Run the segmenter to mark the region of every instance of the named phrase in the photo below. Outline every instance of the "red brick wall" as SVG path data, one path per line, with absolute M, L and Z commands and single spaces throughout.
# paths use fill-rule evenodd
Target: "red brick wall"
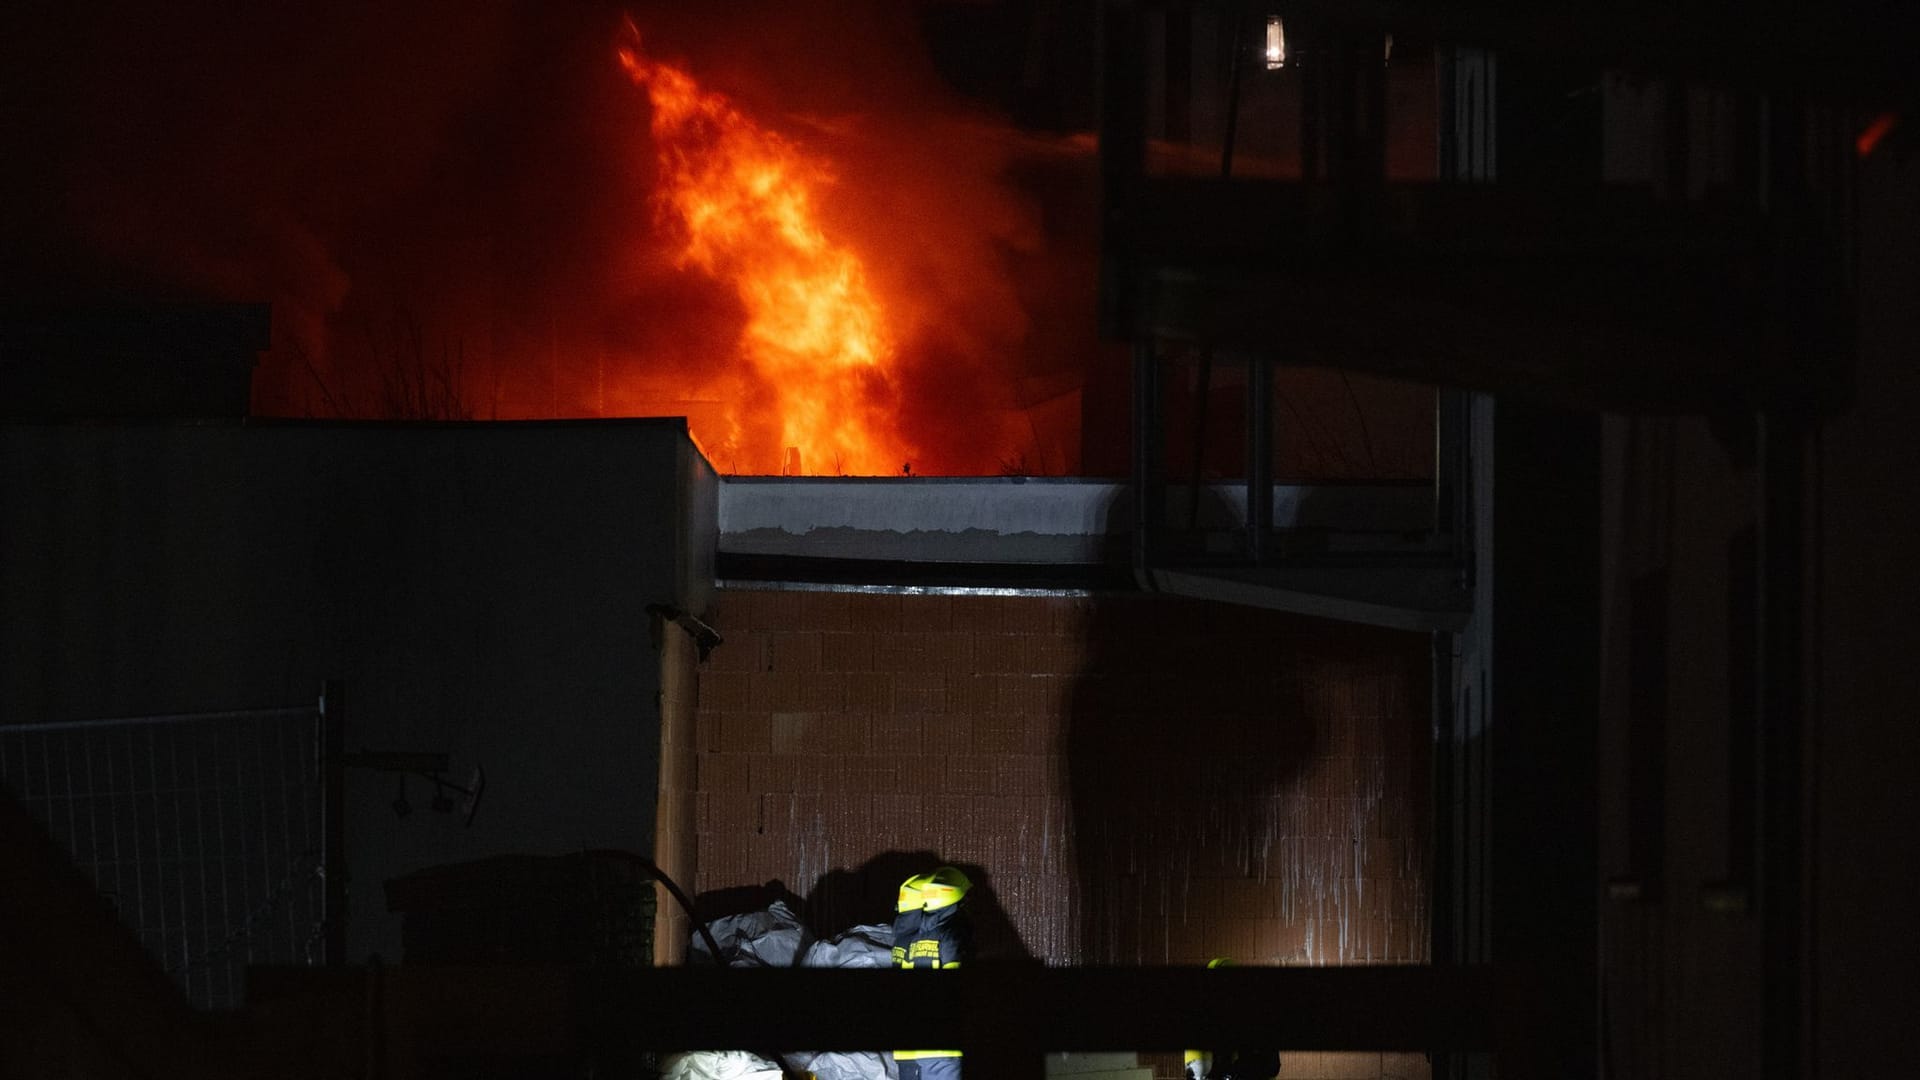
M 1150 595 L 1079 598 L 913 596 L 782 591 L 724 591 L 711 617 L 726 638 L 699 676 L 698 886 L 703 892 L 776 880 L 800 896 L 821 929 L 888 918 L 891 893 L 905 874 L 945 860 L 981 874 L 981 953 L 1022 951 L 1050 963 L 1200 963 L 1217 954 L 1256 964 L 1406 962 L 1427 959 L 1427 638 Z M 1407 1066 L 1375 1055 L 1315 1056 L 1311 1075 L 1409 1075 Z

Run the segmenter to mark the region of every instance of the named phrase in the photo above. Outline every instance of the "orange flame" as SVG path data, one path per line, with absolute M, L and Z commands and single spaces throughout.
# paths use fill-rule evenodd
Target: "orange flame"
M 678 259 L 733 287 L 747 315 L 737 347 L 742 369 L 727 388 L 726 431 L 695 434 L 730 460 L 741 454 L 756 465 L 794 472 L 790 448 L 797 448 L 799 472 L 873 475 L 896 472 L 913 454 L 892 420 L 895 354 L 883 307 L 870 288 L 861 258 L 821 226 L 816 194 L 832 182 L 832 172 L 786 138 L 759 125 L 720 93 L 702 88 L 686 70 L 644 55 L 637 28 L 628 23 L 628 42 L 618 49 L 619 62 L 651 99 L 651 130 L 658 158 L 657 212 L 683 239 Z M 779 442 L 769 448 L 764 431 L 777 430 Z M 760 461 L 772 450 L 779 462 Z

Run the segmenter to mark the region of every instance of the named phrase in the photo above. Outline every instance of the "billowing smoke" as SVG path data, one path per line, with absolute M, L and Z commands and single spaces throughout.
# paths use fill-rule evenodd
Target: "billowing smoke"
M 19 54 L 7 58 L 8 100 L 24 102 L 11 144 L 7 204 L 22 244 L 9 244 L 6 265 L 9 292 L 108 290 L 187 297 L 271 301 L 286 341 L 324 353 L 328 321 L 341 313 L 355 289 L 355 240 L 384 210 L 430 181 L 451 124 L 485 94 L 511 25 L 505 6 L 432 2 L 411 6 L 408 20 L 397 23 L 381 4 L 313 5 L 276 0 L 230 7 L 107 0 L 100 4 L 14 7 L 7 39 Z
M 8 57 L 8 98 L 22 102 L 16 170 L 5 179 L 8 288 L 102 289 L 275 303 L 276 344 L 256 378 L 256 412 L 283 415 L 589 416 L 687 413 L 699 427 L 716 410 L 714 369 L 733 362 L 743 314 L 735 291 L 680 264 L 650 199 L 656 167 L 645 98 L 613 61 L 622 18 L 630 14 L 650 46 L 831 167 L 820 210 L 827 225 L 860 251 L 889 311 L 899 356 L 898 406 L 919 473 L 1071 469 L 1077 449 L 1078 410 L 1058 403 L 1090 358 L 1092 273 L 1080 189 L 1044 199 L 1019 176 L 1091 172 L 1085 149 L 1020 134 L 1007 120 L 964 102 L 936 75 L 916 6 L 877 0 L 798 5 L 756 1 L 640 4 L 264 2 L 229 9 L 114 0 L 11 14 L 22 55 Z M 778 472 L 782 462 L 759 449 L 723 471 Z

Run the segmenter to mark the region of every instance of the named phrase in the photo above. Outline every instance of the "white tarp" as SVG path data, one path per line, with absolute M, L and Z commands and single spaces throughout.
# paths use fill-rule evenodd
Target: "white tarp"
M 697 1051 L 673 1055 L 663 1063 L 662 1080 L 782 1080 L 783 1075 L 778 1064 L 744 1051 Z
M 891 962 L 892 927 L 878 924 L 857 926 L 829 939 L 814 940 L 786 903 L 777 901 L 764 910 L 715 920 L 708 925 L 728 967 L 887 968 Z M 782 1055 L 788 1070 L 811 1073 L 820 1080 L 897 1080 L 897 1071 L 890 1052 L 799 1052 Z M 736 1077 L 759 1076 L 755 1073 L 666 1072 L 666 1080 L 732 1080 Z M 712 965 L 714 961 L 697 931 L 691 940 L 691 963 Z M 742 1052 L 726 1052 L 757 1061 L 763 1060 Z
M 794 967 L 806 934 L 799 919 L 783 901 L 776 901 L 765 910 L 715 919 L 708 927 L 723 954 L 719 961 L 730 967 Z M 717 960 L 709 955 L 704 938 L 697 931 L 691 938 L 689 963 L 712 966 Z

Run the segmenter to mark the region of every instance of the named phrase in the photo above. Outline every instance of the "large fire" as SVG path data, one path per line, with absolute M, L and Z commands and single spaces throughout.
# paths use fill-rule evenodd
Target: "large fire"
M 786 472 L 875 475 L 896 472 L 915 455 L 894 419 L 896 355 L 884 305 L 873 289 L 859 254 L 823 226 L 818 196 L 834 179 L 828 167 L 790 140 L 746 115 L 724 95 L 700 86 L 686 69 L 648 56 L 641 48 L 638 30 L 630 26 L 617 58 L 652 103 L 651 132 L 659 161 L 655 208 L 680 244 L 678 261 L 732 287 L 746 314 L 733 373 L 720 377 L 725 430 L 695 430 L 695 436 L 718 461 L 757 452 L 750 431 L 776 428 L 781 461 L 756 464 Z

